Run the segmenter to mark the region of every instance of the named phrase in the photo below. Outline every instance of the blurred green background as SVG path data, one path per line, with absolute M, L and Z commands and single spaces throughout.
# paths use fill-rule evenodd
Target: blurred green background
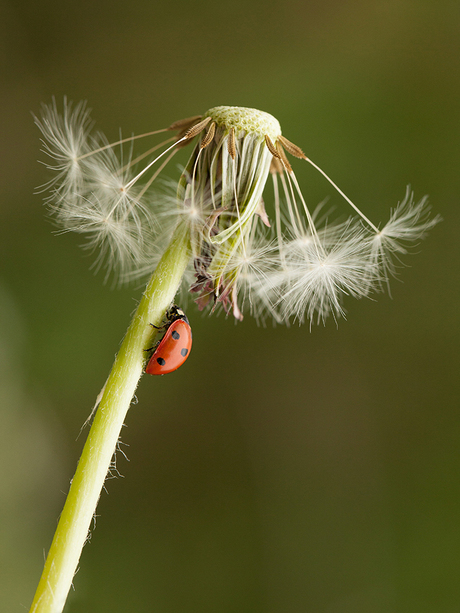
M 258 327 L 249 316 L 237 326 L 231 318 L 202 316 L 192 304 L 186 309 L 194 331 L 194 351 L 184 367 L 169 377 L 143 379 L 123 432 L 125 457 L 118 455 L 119 478 L 108 481 L 98 508 L 97 528 L 85 548 L 66 610 L 70 613 L 208 613 L 452 613 L 460 611 L 460 422 L 458 385 L 460 53 L 460 3 L 456 0 L 370 0 L 179 2 L 101 0 L 72 2 L 2 0 L 0 21 L 2 56 L 1 115 L 0 330 L 1 471 L 0 506 L 0 611 L 27 611 L 86 435 L 77 436 L 103 384 L 142 288 L 112 289 L 89 270 L 92 259 L 79 249 L 82 237 L 56 234 L 34 189 L 48 178 L 31 112 L 38 113 L 42 102 L 87 99 L 98 127 L 110 138 L 156 129 L 219 104 L 257 107 L 278 117 L 286 136 L 304 149 L 375 222 L 385 221 L 410 182 L 418 199 L 428 192 L 433 209 L 445 219 L 406 261 L 389 295 L 378 295 L 376 301 L 346 301 L 347 320 L 316 327 Z M 293 164 L 310 205 L 330 195 L 339 212 L 349 213 L 327 183 L 304 163 Z

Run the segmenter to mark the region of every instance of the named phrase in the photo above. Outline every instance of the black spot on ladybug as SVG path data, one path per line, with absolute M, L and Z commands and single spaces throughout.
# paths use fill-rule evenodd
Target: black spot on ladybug
M 165 365 L 165 360 L 163 358 L 159 357 L 158 359 L 157 357 L 157 363 L 161 366 Z
M 175 330 L 173 330 L 171 335 L 174 340 L 178 340 L 180 338 L 180 334 Z
M 181 352 L 181 355 L 185 357 L 188 353 L 188 349 L 186 348 L 182 348 L 180 354 Z

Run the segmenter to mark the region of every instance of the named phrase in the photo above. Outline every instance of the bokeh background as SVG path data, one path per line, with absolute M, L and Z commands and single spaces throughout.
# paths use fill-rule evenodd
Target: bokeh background
M 110 138 L 153 130 L 220 104 L 250 106 L 270 112 L 280 120 L 285 135 L 305 150 L 373 220 L 384 222 L 410 182 L 418 199 L 428 193 L 434 210 L 445 219 L 405 262 L 391 292 L 372 301 L 346 300 L 347 320 L 316 327 L 259 327 L 248 317 L 237 326 L 231 318 L 202 316 L 192 304 L 186 309 L 195 334 L 191 359 L 171 377 L 143 379 L 122 435 L 128 460 L 118 455 L 119 478 L 108 481 L 98 508 L 97 527 L 84 551 L 67 612 L 206 613 L 452 613 L 460 611 L 460 429 L 458 357 L 460 10 L 459 0 L 235 0 L 231 3 L 144 0 L 1 1 L 0 328 L 1 475 L 0 500 L 0 611 L 28 611 L 86 433 L 77 437 L 108 372 L 142 288 L 112 289 L 89 270 L 92 260 L 80 250 L 81 237 L 56 234 L 34 189 L 48 178 L 31 114 L 52 99 L 87 100 L 98 126 Z M 310 205 L 326 197 L 345 214 L 349 211 L 321 177 L 300 161 L 294 167 Z

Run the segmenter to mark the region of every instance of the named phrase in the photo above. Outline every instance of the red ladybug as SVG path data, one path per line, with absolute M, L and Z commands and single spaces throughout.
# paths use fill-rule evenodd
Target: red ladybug
M 192 332 L 187 318 L 184 312 L 176 306 L 172 306 L 167 313 L 167 324 L 165 324 L 166 332 L 151 356 L 145 369 L 145 373 L 153 375 L 163 375 L 174 371 L 180 367 L 185 361 L 190 353 L 192 342 Z

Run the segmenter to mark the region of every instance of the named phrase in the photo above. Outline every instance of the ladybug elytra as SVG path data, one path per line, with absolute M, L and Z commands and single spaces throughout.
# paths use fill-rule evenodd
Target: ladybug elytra
M 154 350 L 145 369 L 145 373 L 153 375 L 160 375 L 167 374 L 176 370 L 184 363 L 190 353 L 192 342 L 192 332 L 187 318 L 184 312 L 178 306 L 172 306 L 166 314 L 167 322 L 164 327 L 166 330 L 164 336 Z

